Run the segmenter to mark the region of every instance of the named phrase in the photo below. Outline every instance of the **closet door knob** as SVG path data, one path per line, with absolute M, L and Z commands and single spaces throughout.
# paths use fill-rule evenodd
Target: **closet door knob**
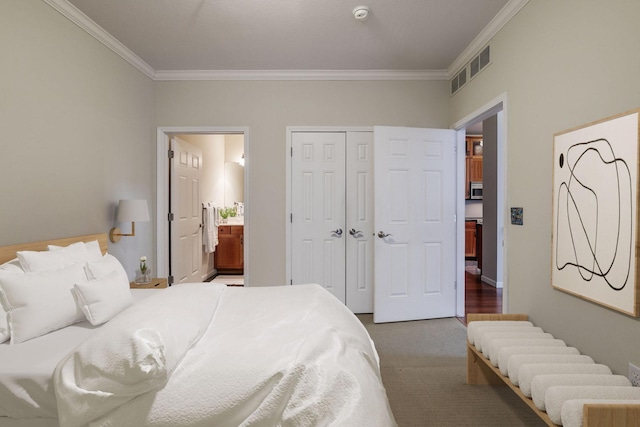
M 343 231 L 341 228 L 338 228 L 337 230 L 330 232 L 333 234 L 337 235 L 339 237 L 342 235 Z
M 356 236 L 362 233 L 362 232 L 358 230 L 356 230 L 352 228 L 349 232 L 350 235 L 354 237 L 358 237 Z
M 389 234 L 382 232 L 384 231 L 379 231 L 378 233 L 378 237 L 381 238 L 385 238 L 392 235 L 393 234 Z

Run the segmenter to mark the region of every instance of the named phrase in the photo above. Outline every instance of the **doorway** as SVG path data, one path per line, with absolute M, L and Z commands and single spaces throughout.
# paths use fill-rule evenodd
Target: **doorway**
M 244 275 L 242 280 L 246 287 L 250 282 L 249 275 L 249 261 L 248 257 L 250 214 L 248 175 L 250 153 L 249 132 L 248 127 L 162 127 L 157 129 L 156 182 L 157 191 L 156 208 L 156 256 L 158 273 L 163 277 L 170 277 L 171 256 L 170 245 L 171 245 L 169 215 L 171 198 L 169 156 L 171 138 L 176 135 L 190 135 L 196 137 L 233 135 L 242 136 L 244 140 L 238 153 L 236 161 L 245 163 L 241 173 L 242 189 L 236 189 L 236 193 L 243 193 L 244 204 L 242 208 L 244 214 L 243 221 L 242 254 Z M 222 205 L 226 203 L 223 196 Z
M 483 182 L 482 219 L 483 237 L 482 248 L 482 268 L 486 270 L 492 270 L 491 279 L 486 281 L 497 289 L 502 288 L 502 301 L 501 310 L 507 312 L 508 293 L 506 251 L 504 246 L 506 241 L 506 225 L 505 218 L 509 217 L 505 214 L 506 186 L 506 141 L 507 117 L 506 113 L 507 95 L 503 94 L 454 124 L 452 128 L 465 132 L 477 123 L 485 121 L 492 123 L 494 135 L 491 150 L 491 160 L 487 155 L 483 164 L 483 180 L 490 179 L 487 183 Z M 457 310 L 461 318 L 465 315 L 465 287 L 461 285 L 458 289 L 458 305 Z M 466 194 L 466 190 L 459 193 L 459 200 L 464 206 Z M 463 163 L 467 152 L 459 153 L 459 162 Z M 462 269 L 460 275 L 464 278 L 465 270 L 465 263 L 461 263 Z M 485 156 L 489 153 L 485 142 L 483 149 Z M 464 238 L 459 240 L 464 246 Z M 464 279 L 459 282 L 464 284 Z

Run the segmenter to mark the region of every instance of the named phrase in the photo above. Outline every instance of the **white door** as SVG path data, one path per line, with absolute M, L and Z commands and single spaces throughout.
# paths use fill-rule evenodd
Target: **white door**
M 374 323 L 455 316 L 455 244 L 456 240 L 455 219 L 455 132 L 451 130 L 383 127 L 374 127 L 375 149 L 374 157 L 375 189 L 375 264 Z
M 355 313 L 373 313 L 373 275 L 374 245 L 375 241 L 373 236 L 374 226 L 373 218 L 374 214 L 373 132 L 348 132 L 346 148 L 347 155 L 346 178 L 346 251 L 346 306 Z
M 292 245 L 291 274 L 292 284 L 317 283 L 323 286 L 341 301 L 345 303 L 345 138 L 345 132 L 309 133 L 295 131 L 292 135 L 292 165 L 291 178 L 292 204 L 291 221 Z
M 171 163 L 171 194 L 170 211 L 173 215 L 173 219 L 170 223 L 171 230 L 170 235 L 171 240 L 170 251 L 171 273 L 175 283 L 202 282 L 202 204 L 200 192 L 200 185 L 202 173 L 202 154 L 201 150 L 173 136 L 171 140 L 171 148 L 174 154 Z

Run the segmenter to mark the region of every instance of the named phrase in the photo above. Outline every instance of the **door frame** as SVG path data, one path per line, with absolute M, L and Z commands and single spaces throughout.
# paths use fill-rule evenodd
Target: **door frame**
M 496 217 L 497 229 L 496 260 L 497 264 L 496 269 L 497 273 L 502 273 L 502 280 L 497 280 L 497 285 L 502 284 L 502 313 L 508 312 L 508 290 L 507 233 L 508 229 L 506 219 L 510 217 L 507 212 L 507 128 L 507 93 L 504 92 L 471 113 L 454 123 L 450 128 L 455 130 L 464 138 L 468 126 L 493 116 L 497 114 L 497 168 L 496 172 L 497 184 L 496 194 L 497 200 Z M 458 221 L 458 260 L 459 264 L 458 273 L 459 277 L 458 282 L 464 284 L 464 221 Z M 465 195 L 464 182 L 464 172 L 465 150 L 458 150 L 458 165 L 462 165 L 462 178 L 459 173 L 458 204 L 462 206 L 462 218 L 464 218 L 464 199 Z M 458 312 L 458 317 L 465 317 L 465 286 L 458 286 L 457 292 Z
M 167 226 L 169 207 L 169 179 L 168 152 L 170 148 L 170 136 L 177 134 L 244 134 L 244 152 L 245 156 L 244 179 L 245 220 L 244 225 L 244 280 L 245 286 L 250 286 L 249 249 L 250 234 L 249 232 L 251 207 L 249 201 L 249 175 L 248 170 L 250 163 L 250 136 L 249 127 L 197 127 L 192 126 L 188 127 L 157 127 L 156 148 L 156 268 L 157 273 L 159 277 L 167 277 L 169 270 L 169 231 Z
M 291 175 L 292 159 L 291 155 L 292 145 L 292 133 L 298 132 L 373 132 L 373 126 L 287 126 L 286 131 L 286 212 L 285 218 L 286 260 L 286 271 L 285 284 L 292 285 L 291 268 L 291 260 L 292 250 L 291 245 L 292 225 L 290 219 L 290 215 L 292 212 L 291 187 Z

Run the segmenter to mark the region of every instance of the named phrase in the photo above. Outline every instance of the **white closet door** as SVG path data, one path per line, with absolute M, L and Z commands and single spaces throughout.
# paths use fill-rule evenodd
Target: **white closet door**
M 202 282 L 202 204 L 200 192 L 200 185 L 202 174 L 202 151 L 196 147 L 174 137 L 171 141 L 171 148 L 174 154 L 171 164 L 171 211 L 174 215 L 174 219 L 171 223 L 171 273 L 174 278 L 174 283 Z
M 346 136 L 344 132 L 293 132 L 292 137 L 292 171 L 291 175 L 292 207 L 292 261 L 292 284 L 317 283 L 324 287 L 341 301 L 345 302 L 345 148 Z
M 455 132 L 450 130 L 382 127 L 375 127 L 375 166 L 375 227 L 376 231 L 375 264 L 374 322 L 400 321 L 455 316 L 455 244 L 456 240 L 455 219 L 456 208 L 455 175 Z
M 373 148 L 373 132 L 348 132 L 346 148 L 347 155 L 346 178 L 347 182 L 346 189 L 346 277 L 347 307 L 355 313 L 373 313 L 374 245 L 373 228 L 374 203 Z

